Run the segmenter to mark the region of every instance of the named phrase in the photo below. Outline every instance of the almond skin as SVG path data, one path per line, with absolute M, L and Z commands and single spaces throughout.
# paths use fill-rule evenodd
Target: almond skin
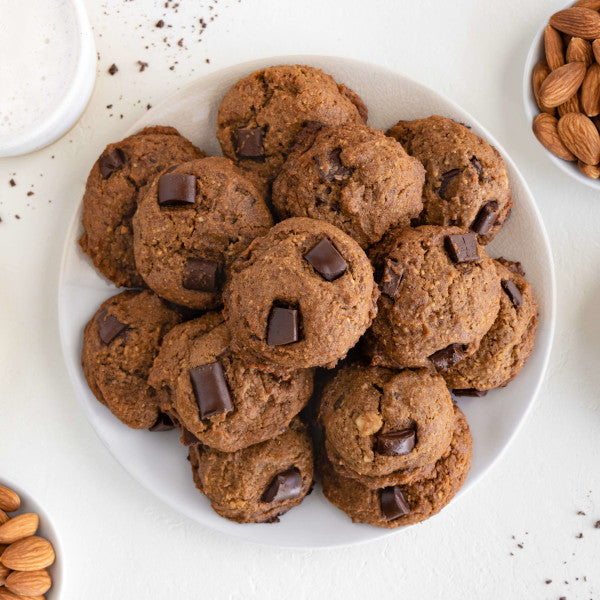
M 5 565 L 0 564 L 0 586 L 4 585 L 6 578 L 11 572 L 11 570 L 4 566 Z
M 559 116 L 563 116 L 568 113 L 573 112 L 581 112 L 580 102 L 578 94 L 575 94 L 568 100 L 564 103 L 558 106 L 557 108 Z
M 594 60 L 594 56 L 592 50 L 592 46 L 590 42 L 581 38 L 573 37 L 567 46 L 566 55 L 566 62 L 583 62 L 588 68 Z
M 5 586 L 14 593 L 20 596 L 38 596 L 44 594 L 50 589 L 52 582 L 50 575 L 46 570 L 38 570 L 40 571 L 22 572 L 13 572 L 7 578 Z
M 11 544 L 16 541 L 28 537 L 33 536 L 37 530 L 39 523 L 39 518 L 37 514 L 33 513 L 26 513 L 17 516 L 11 519 L 6 523 L 0 527 L 0 543 L 5 544 Z
M 0 509 L 0 526 L 7 522 L 10 518 L 4 511 Z
M 0 509 L 6 512 L 12 512 L 17 510 L 20 506 L 20 499 L 18 495 L 12 490 L 4 486 L 0 486 Z
M 541 144 L 550 152 L 560 158 L 569 161 L 575 161 L 576 157 L 567 149 L 559 137 L 557 129 L 558 121 L 555 117 L 546 113 L 541 113 L 535 117 L 532 128 L 535 135 Z
M 581 172 L 588 177 L 594 179 L 598 179 L 600 176 L 600 168 L 596 165 L 590 165 L 586 164 L 581 161 L 578 161 L 578 166 Z
M 594 56 L 595 59 L 597 63 L 600 63 L 600 39 L 599 39 L 592 41 L 592 49 Z
M 45 539 L 37 536 L 33 536 L 15 542 L 9 546 L 0 557 L 0 562 L 10 569 L 20 571 L 36 571 L 50 566 L 55 561 L 55 554 L 52 545 Z
M 550 114 L 554 114 L 554 108 L 547 107 L 542 104 L 539 98 L 539 90 L 543 82 L 550 73 L 550 69 L 546 61 L 539 61 L 535 66 L 532 73 L 532 86 L 535 99 L 541 111 Z
M 550 25 L 547 25 L 544 32 L 544 41 L 546 61 L 551 70 L 554 70 L 562 66 L 565 62 L 562 37 L 560 33 Z
M 565 102 L 575 94 L 579 88 L 585 76 L 586 70 L 585 64 L 580 62 L 568 63 L 551 72 L 541 85 L 539 92 L 540 101 L 546 106 L 551 107 L 555 107 Z
M 558 12 L 551 16 L 550 21 L 550 25 L 559 31 L 573 36 L 592 40 L 600 37 L 600 14 L 595 10 L 588 8 L 579 6 L 565 9 Z
M 600 161 L 600 135 L 594 124 L 589 118 L 582 114 L 569 113 L 560 118 L 558 125 L 558 133 L 563 143 L 578 159 L 587 164 L 592 165 L 597 165 Z
M 600 0 L 579 0 L 573 5 L 576 7 L 582 7 L 589 8 L 596 11 L 600 10 Z
M 591 117 L 596 116 L 600 114 L 600 64 L 594 64 L 589 67 L 582 84 L 580 94 L 581 106 L 583 110 L 583 113 Z

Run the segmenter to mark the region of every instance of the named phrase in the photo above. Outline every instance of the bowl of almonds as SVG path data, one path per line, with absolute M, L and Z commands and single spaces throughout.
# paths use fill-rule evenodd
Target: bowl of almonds
M 526 112 L 532 124 L 532 131 L 553 162 L 563 170 L 581 182 L 596 188 L 600 186 L 600 0 L 580 0 L 574 4 L 551 15 L 548 22 L 542 27 L 535 38 L 526 61 L 524 81 L 524 99 Z
M 3 485 L 4 481 L 0 481 L 0 600 L 55 600 L 59 598 L 60 574 L 60 563 L 57 559 L 57 538 L 47 516 L 34 501 L 16 489 L 14 485 Z

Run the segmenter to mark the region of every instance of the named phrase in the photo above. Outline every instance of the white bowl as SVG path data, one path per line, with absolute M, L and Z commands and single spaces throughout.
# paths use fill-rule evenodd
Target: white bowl
M 535 139 L 538 146 L 550 159 L 559 168 L 573 178 L 582 183 L 597 190 L 600 189 L 600 179 L 593 179 L 588 177 L 581 172 L 576 162 L 569 162 L 557 157 L 542 146 L 534 135 L 531 129 L 531 124 L 540 111 L 534 96 L 532 86 L 532 71 L 537 62 L 545 59 L 544 40 L 544 30 L 551 15 L 560 9 L 556 9 L 553 13 L 549 13 L 546 21 L 541 27 L 534 38 L 525 62 L 523 81 L 523 99 L 525 111 L 530 128 L 531 134 Z M 570 3 L 562 8 L 568 8 L 574 4 Z
M 52 579 L 52 586 L 45 596 L 48 600 L 59 600 L 63 578 L 63 550 L 60 544 L 59 538 L 47 514 L 40 505 L 15 483 L 2 476 L 0 479 L 0 484 L 11 489 L 18 494 L 21 500 L 20 509 L 8 515 L 12 517 L 20 514 L 29 513 L 37 513 L 39 516 L 39 526 L 36 535 L 40 536 L 48 540 L 52 545 L 54 549 L 56 558 L 54 563 L 46 569 L 49 573 Z
M 7 19 L 0 20 L 0 50 L 4 50 L 3 62 L 0 66 L 0 79 L 15 80 L 14 73 L 9 77 L 11 56 L 15 58 L 15 52 L 29 52 L 29 63 L 22 68 L 26 71 L 42 63 L 47 71 L 40 77 L 42 84 L 30 73 L 24 81 L 17 84 L 29 93 L 18 96 L 19 105 L 9 100 L 5 89 L 0 105 L 0 114 L 4 113 L 3 122 L 7 123 L 13 110 L 23 110 L 18 129 L 0 128 L 0 157 L 22 155 L 39 149 L 55 141 L 67 132 L 78 120 L 85 109 L 92 93 L 95 80 L 97 59 L 93 35 L 82 0 L 38 0 L 38 5 L 31 6 L 29 2 L 5 4 L 6 9 L 14 12 L 13 16 L 23 21 L 24 31 L 34 21 L 46 37 L 46 43 L 51 44 L 53 35 L 61 39 L 65 46 L 63 50 L 69 56 L 60 61 L 44 62 L 44 46 L 33 45 L 15 50 L 2 47 L 2 37 L 9 44 Z M 60 35 L 51 29 L 53 25 L 60 27 Z
M 276 64 L 302 63 L 320 67 L 358 92 L 370 110 L 369 124 L 385 130 L 401 118 L 410 119 L 439 113 L 470 124 L 474 132 L 484 137 L 497 147 L 505 160 L 515 202 L 511 219 L 489 247 L 492 255 L 521 260 L 537 296 L 539 306 L 540 326 L 534 351 L 519 377 L 506 388 L 492 391 L 484 398 L 460 398 L 459 403 L 468 417 L 474 439 L 473 460 L 470 474 L 461 494 L 486 472 L 510 442 L 532 405 L 545 371 L 553 334 L 555 309 L 554 268 L 545 229 L 531 193 L 511 159 L 489 133 L 468 113 L 436 92 L 398 73 L 376 65 L 343 58 L 315 56 L 290 56 L 264 59 L 231 67 L 202 78 L 174 94 L 144 115 L 126 135 L 150 124 L 172 125 L 210 154 L 220 154 L 220 149 L 215 136 L 217 107 L 226 90 L 238 79 L 259 68 Z M 212 511 L 208 501 L 194 487 L 184 447 L 177 443 L 177 432 L 157 433 L 132 430 L 121 424 L 91 393 L 85 381 L 80 360 L 83 327 L 103 300 L 118 291 L 98 273 L 76 243 L 81 231 L 81 210 L 78 206 L 66 239 L 59 284 L 59 325 L 64 355 L 70 377 L 88 418 L 102 440 L 127 471 L 149 490 L 178 511 L 211 528 L 256 542 L 284 546 L 311 547 L 347 544 L 400 533 L 351 522 L 347 516 L 325 500 L 319 487 L 299 506 L 287 513 L 277 525 L 241 525 L 225 520 Z M 444 511 L 433 519 L 444 518 Z

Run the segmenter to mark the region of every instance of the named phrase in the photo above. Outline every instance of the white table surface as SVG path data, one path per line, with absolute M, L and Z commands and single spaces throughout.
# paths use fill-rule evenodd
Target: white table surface
M 90 105 L 78 125 L 56 144 L 23 158 L 0 159 L 0 474 L 17 481 L 46 508 L 61 536 L 66 569 L 62 598 L 96 600 L 131 598 L 414 598 L 419 599 L 600 598 L 600 518 L 600 225 L 600 193 L 577 184 L 553 167 L 533 137 L 523 114 L 521 95 L 522 66 L 536 28 L 563 2 L 556 0 L 453 1 L 249 0 L 181 1 L 177 14 L 158 0 L 86 1 L 100 56 L 97 83 Z M 115 461 L 91 429 L 70 386 L 60 351 L 56 312 L 57 277 L 65 232 L 91 165 L 106 143 L 119 137 L 145 110 L 197 76 L 252 58 L 296 53 L 335 54 L 380 63 L 398 70 L 448 95 L 481 121 L 513 156 L 529 183 L 544 216 L 556 261 L 558 289 L 557 333 L 549 371 L 535 407 L 515 442 L 475 489 L 428 522 L 374 543 L 332 550 L 284 550 L 253 545 L 208 530 L 172 511 L 140 487 Z M 202 16 L 209 23 L 199 43 L 190 26 Z M 120 69 L 114 77 L 106 73 L 113 61 Z M 137 60 L 150 63 L 143 73 L 138 72 Z M 161 17 L 170 28 L 153 27 Z M 176 45 L 182 36 L 187 50 Z M 160 41 L 166 35 L 171 47 Z

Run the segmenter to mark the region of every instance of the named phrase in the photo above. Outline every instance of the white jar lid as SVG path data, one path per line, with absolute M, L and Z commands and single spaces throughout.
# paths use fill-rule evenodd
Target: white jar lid
M 13 156 L 28 153 L 50 144 L 69 130 L 78 120 L 86 107 L 93 89 L 96 71 L 96 54 L 93 35 L 81 0 L 0 0 L 0 69 L 0 157 Z

